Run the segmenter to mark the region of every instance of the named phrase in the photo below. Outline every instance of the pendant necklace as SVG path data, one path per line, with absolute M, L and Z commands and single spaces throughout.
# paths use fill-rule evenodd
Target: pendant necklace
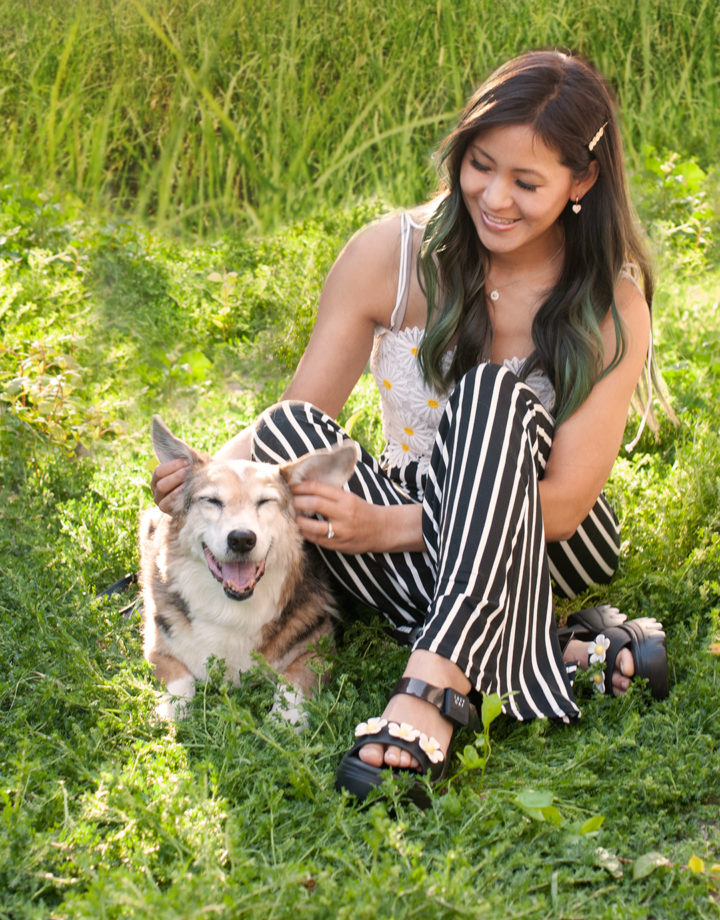
M 532 272 L 526 274 L 512 280 L 503 285 L 503 289 L 538 275 L 554 262 L 563 249 L 564 245 L 563 242 L 553 255 L 537 269 Z M 493 302 L 497 302 L 500 297 L 500 293 L 496 285 L 489 291 L 488 295 Z

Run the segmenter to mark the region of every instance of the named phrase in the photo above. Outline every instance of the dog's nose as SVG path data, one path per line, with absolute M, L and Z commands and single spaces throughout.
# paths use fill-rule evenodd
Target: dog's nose
M 235 552 L 248 552 L 256 545 L 256 535 L 253 531 L 245 529 L 238 529 L 230 532 L 227 537 L 227 543 L 229 548 Z

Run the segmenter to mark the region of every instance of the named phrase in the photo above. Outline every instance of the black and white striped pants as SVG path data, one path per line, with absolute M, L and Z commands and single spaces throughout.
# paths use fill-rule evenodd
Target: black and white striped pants
M 616 568 L 619 548 L 619 522 L 602 494 L 590 514 L 570 540 L 546 545 L 538 489 L 551 449 L 555 424 L 532 391 L 504 367 L 485 363 L 466 374 L 452 392 L 438 430 L 423 497 L 423 535 L 428 551 L 350 555 L 321 549 L 322 556 L 335 578 L 358 599 L 382 612 L 401 633 L 422 626 L 412 648 L 431 650 L 458 664 L 478 692 L 508 694 L 504 710 L 519 719 L 546 717 L 574 720 L 579 714 L 557 640 L 552 599 L 552 581 L 557 593 L 573 596 L 593 582 L 607 582 Z M 347 437 L 335 421 L 308 403 L 286 402 L 270 408 L 259 420 L 253 443 L 254 459 L 280 463 L 318 448 L 330 446 Z M 361 448 L 361 459 L 346 489 L 370 502 L 391 505 L 413 501 L 396 477 Z

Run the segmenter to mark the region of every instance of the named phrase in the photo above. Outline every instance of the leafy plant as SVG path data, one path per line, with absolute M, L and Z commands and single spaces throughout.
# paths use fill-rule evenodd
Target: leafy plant
M 713 201 L 716 186 L 694 158 L 683 158 L 677 152 L 662 156 L 652 150 L 647 150 L 644 163 L 644 173 L 637 183 L 643 208 L 650 213 L 649 230 L 671 271 L 683 264 L 692 271 L 708 266 L 711 255 L 717 250 L 720 219 L 717 203 Z
M 481 713 L 482 733 L 476 733 L 475 743 L 465 745 L 464 750 L 457 755 L 462 767 L 454 776 L 453 780 L 470 771 L 480 771 L 480 781 L 482 782 L 491 751 L 490 738 L 490 726 L 500 715 L 502 711 L 503 699 L 500 695 L 495 693 L 482 696 Z

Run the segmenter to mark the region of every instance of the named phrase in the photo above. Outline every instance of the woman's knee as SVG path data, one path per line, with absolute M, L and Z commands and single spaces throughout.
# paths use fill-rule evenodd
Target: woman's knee
M 470 368 L 459 380 L 455 388 L 487 389 L 491 390 L 503 382 L 507 385 L 511 379 L 516 379 L 509 369 L 501 365 L 488 362 L 484 362 Z
M 472 418 L 480 421 L 501 418 L 508 420 L 515 419 L 518 428 L 524 430 L 542 429 L 547 439 L 552 440 L 554 433 L 554 422 L 533 390 L 506 366 L 490 363 L 484 363 L 470 369 L 461 377 L 449 397 L 445 425 L 452 419 Z
M 256 431 L 263 431 L 268 427 L 281 432 L 286 430 L 305 426 L 307 417 L 316 413 L 321 416 L 321 411 L 309 403 L 297 400 L 282 400 L 266 408 L 258 418 L 255 425 Z
M 502 365 L 490 363 L 482 363 L 468 370 L 459 380 L 450 394 L 448 405 L 456 410 L 464 406 L 504 407 L 509 413 L 516 405 L 524 414 L 527 398 L 527 388 L 511 370 Z M 518 393 L 522 398 L 517 398 Z
M 332 446 L 343 438 L 336 423 L 312 403 L 295 400 L 283 400 L 269 407 L 260 415 L 255 424 L 251 446 L 252 455 L 254 459 L 276 462 L 295 459 L 310 451 Z

